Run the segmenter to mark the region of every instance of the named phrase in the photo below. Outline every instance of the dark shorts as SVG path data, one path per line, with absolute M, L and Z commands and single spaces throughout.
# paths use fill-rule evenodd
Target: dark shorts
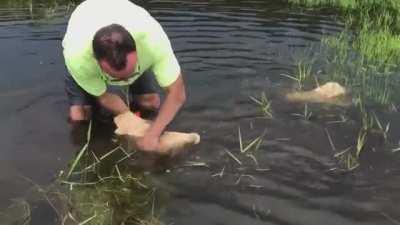
M 70 74 L 66 73 L 65 78 L 65 89 L 68 99 L 69 105 L 96 105 L 96 98 L 85 91 L 77 84 Z M 153 73 L 147 70 L 143 75 L 138 78 L 133 84 L 129 85 L 129 98 L 131 102 L 135 95 L 138 95 L 154 93 L 158 93 L 158 86 Z M 108 85 L 107 88 L 107 92 L 113 93 L 119 95 L 125 102 L 127 98 L 127 86 L 120 86 Z

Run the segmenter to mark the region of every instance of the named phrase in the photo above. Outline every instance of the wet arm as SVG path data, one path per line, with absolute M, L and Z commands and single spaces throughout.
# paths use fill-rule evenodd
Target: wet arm
M 186 100 L 186 95 L 185 88 L 183 80 L 182 75 L 179 75 L 176 81 L 166 88 L 166 96 L 165 100 L 161 106 L 160 110 L 158 115 L 152 124 L 147 133 L 147 135 L 153 136 L 158 138 L 161 134 L 165 128 L 173 119 Z
M 126 112 L 130 110 L 129 109 L 127 105 L 125 103 L 118 95 L 110 93 L 105 92 L 105 93 L 98 97 L 97 98 L 97 99 L 100 104 L 100 105 L 109 110 L 115 115 L 118 115 Z

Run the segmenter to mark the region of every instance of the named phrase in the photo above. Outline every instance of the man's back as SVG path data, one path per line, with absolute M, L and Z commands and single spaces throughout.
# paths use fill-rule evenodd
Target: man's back
M 118 24 L 124 27 L 132 36 L 136 43 L 138 58 L 138 65 L 140 69 L 135 79 L 148 69 L 152 69 L 160 86 L 164 87 L 170 85 L 176 78 L 180 72 L 180 68 L 172 49 L 168 38 L 161 26 L 146 10 L 134 4 L 127 0 L 86 0 L 77 7 L 72 14 L 68 24 L 67 30 L 63 40 L 64 55 L 67 68 L 74 79 L 83 89 L 92 95 L 98 96 L 105 92 L 106 86 L 105 81 L 107 82 L 109 76 L 102 71 L 93 56 L 92 40 L 95 34 L 100 28 L 113 24 Z M 122 82 L 116 85 L 126 85 L 131 83 L 135 80 L 131 80 L 130 83 Z
M 85 46 L 92 41 L 94 35 L 100 28 L 114 23 L 124 26 L 128 31 L 147 32 L 154 33 L 159 32 L 158 24 L 150 15 L 146 10 L 134 4 L 127 0 L 86 0 L 77 7 L 71 15 L 68 25 L 66 33 L 63 40 L 63 47 L 67 50 L 78 48 Z

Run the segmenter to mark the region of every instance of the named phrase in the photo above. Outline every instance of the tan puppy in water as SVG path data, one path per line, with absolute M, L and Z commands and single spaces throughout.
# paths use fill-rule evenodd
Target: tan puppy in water
M 150 121 L 142 119 L 131 112 L 128 112 L 123 114 L 119 115 L 114 118 L 114 122 L 117 127 L 115 133 L 119 135 L 126 135 L 131 143 L 135 146 L 136 140 L 139 138 L 143 137 L 147 129 L 150 127 L 151 123 Z M 191 133 L 171 132 L 165 131 L 160 137 L 160 141 L 159 148 L 155 150 L 157 153 L 166 154 L 171 154 L 173 155 L 188 147 L 198 144 L 200 141 L 200 136 L 196 133 Z
M 307 102 L 322 103 L 326 103 L 345 106 L 351 104 L 345 97 L 349 95 L 348 91 L 344 87 L 339 84 L 335 82 L 329 82 L 309 91 L 304 91 L 289 93 L 285 96 L 289 101 L 296 102 Z

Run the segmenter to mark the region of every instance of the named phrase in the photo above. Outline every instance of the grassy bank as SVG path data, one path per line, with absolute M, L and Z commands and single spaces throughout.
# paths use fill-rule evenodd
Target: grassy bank
M 344 22 L 345 22 L 347 31 L 344 32 L 354 31 L 354 35 L 352 41 L 352 47 L 359 52 L 361 56 L 366 58 L 370 62 L 377 63 L 398 64 L 400 61 L 399 57 L 400 55 L 400 1 L 394 0 L 288 0 L 293 5 L 298 5 L 306 7 L 323 8 L 325 7 L 336 8 L 342 13 Z
M 390 140 L 389 134 L 390 125 L 381 123 L 375 111 L 397 111 L 400 99 L 397 95 L 400 84 L 400 80 L 398 75 L 400 60 L 400 1 L 396 0 L 288 0 L 293 7 L 301 7 L 311 9 L 335 9 L 340 15 L 340 19 L 345 26 L 342 32 L 334 36 L 327 36 L 322 38 L 320 52 L 316 55 L 306 56 L 296 62 L 296 68 L 291 77 L 296 79 L 299 89 L 312 86 L 329 81 L 337 82 L 349 89 L 352 93 L 354 105 L 358 110 L 358 114 L 355 118 L 359 132 L 355 136 L 354 144 L 345 151 L 338 153 L 334 156 L 346 164 L 347 169 L 354 169 L 358 163 L 358 159 L 363 151 L 370 148 L 368 140 L 381 136 L 383 148 L 388 148 L 394 140 Z M 317 65 L 320 72 L 316 75 L 314 72 Z M 343 126 L 351 126 L 344 123 Z
M 338 82 L 350 88 L 357 99 L 367 104 L 377 104 L 386 106 L 400 102 L 395 93 L 400 84 L 398 77 L 396 74 L 400 63 L 400 1 L 394 0 L 288 0 L 293 5 L 299 5 L 305 7 L 334 7 L 342 13 L 342 19 L 345 25 L 343 32 L 336 36 L 326 37 L 322 38 L 322 43 L 327 47 L 326 62 L 323 62 L 326 75 L 319 78 L 321 79 Z

